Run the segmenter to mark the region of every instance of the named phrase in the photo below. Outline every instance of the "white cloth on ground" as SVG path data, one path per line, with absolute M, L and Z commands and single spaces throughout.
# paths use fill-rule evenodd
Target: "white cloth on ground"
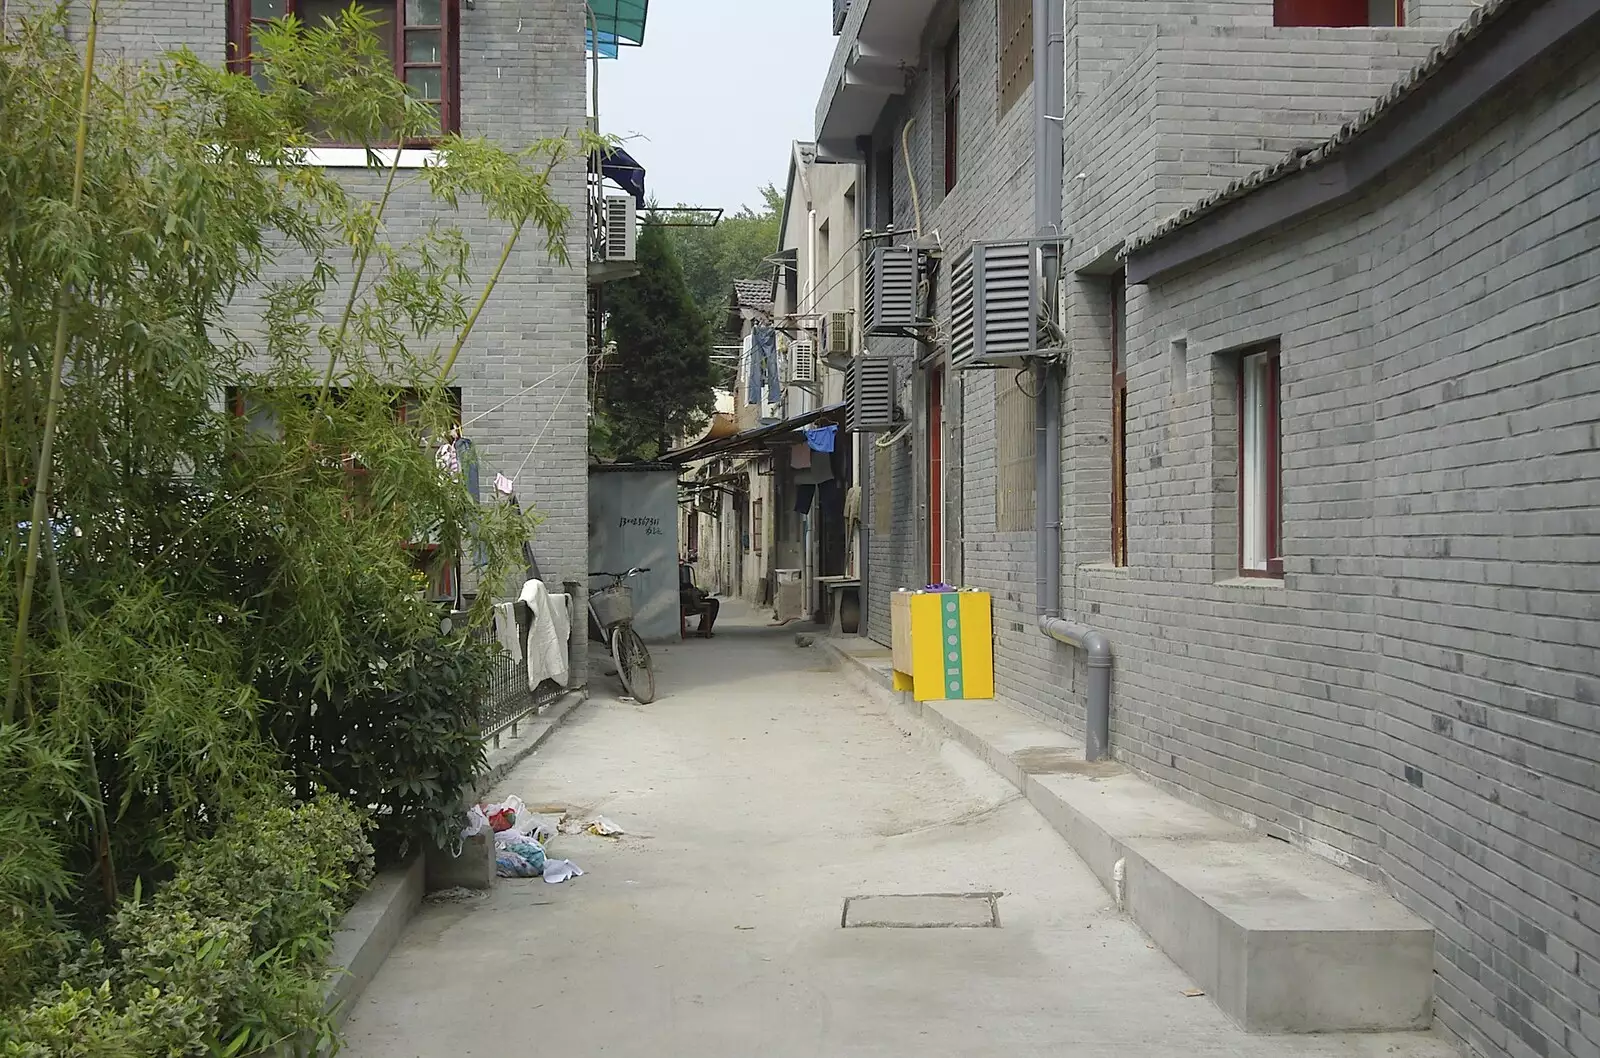
M 494 617 L 496 636 L 505 653 L 518 662 L 522 660 L 523 645 L 516 613 L 516 601 L 496 603 L 494 609 Z
M 569 683 L 568 643 L 571 628 L 570 597 L 566 594 L 552 594 L 541 580 L 534 579 L 526 582 L 518 599 L 532 611 L 525 651 L 530 689 L 536 689 L 543 680 L 550 679 L 564 687 Z

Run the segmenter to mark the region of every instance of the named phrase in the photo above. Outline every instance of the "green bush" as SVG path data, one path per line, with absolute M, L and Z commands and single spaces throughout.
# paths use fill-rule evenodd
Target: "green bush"
M 275 735 L 300 782 L 330 790 L 373 810 L 378 858 L 387 863 L 405 854 L 419 842 L 447 845 L 459 831 L 462 795 L 484 765 L 485 753 L 480 727 L 480 705 L 490 677 L 494 646 L 465 633 L 406 640 L 370 627 L 360 644 L 370 662 L 323 693 L 304 682 L 274 696 L 286 705 L 271 719 Z
M 105 941 L 86 943 L 62 968 L 59 983 L 19 1009 L 0 1013 L 0 1054 L 10 1058 L 113 1058 L 158 1055 L 252 1055 L 291 1041 L 303 1046 L 332 1038 L 323 996 L 327 962 L 339 916 L 371 878 L 372 850 L 366 839 L 366 817 L 338 797 L 323 796 L 309 802 L 267 804 L 233 818 L 183 856 L 174 877 L 149 899 L 132 898 L 119 908 Z

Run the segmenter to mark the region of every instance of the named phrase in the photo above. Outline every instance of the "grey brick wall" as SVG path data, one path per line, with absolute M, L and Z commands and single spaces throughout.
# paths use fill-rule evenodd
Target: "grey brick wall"
M 1093 609 L 1117 646 L 1112 739 L 1118 756 L 1152 776 L 1382 879 L 1438 929 L 1437 1012 L 1442 1026 L 1477 1054 L 1574 1058 L 1600 1055 L 1600 456 L 1600 361 L 1594 349 L 1600 309 L 1600 39 L 1588 40 L 1580 66 L 1544 70 L 1368 198 L 1133 295 L 1130 336 L 1130 569 L 1116 577 L 1078 577 L 1077 611 Z M 1231 581 L 1235 508 L 1215 500 L 1232 468 L 1232 349 L 1269 337 L 1282 343 L 1285 577 L 1280 585 Z M 1173 385 L 1170 341 L 1188 339 L 1188 386 Z
M 479 449 L 486 489 L 497 471 L 515 477 L 522 504 L 536 508 L 543 520 L 534 540 L 535 553 L 548 580 L 584 579 L 587 568 L 587 445 L 585 177 L 583 159 L 575 159 L 555 173 L 553 191 L 574 215 L 566 243 L 572 266 L 552 264 L 536 237 L 521 241 L 456 368 L 468 433 Z M 586 117 L 582 0 L 535 0 L 520 6 L 485 4 L 461 12 L 462 133 L 487 136 L 511 148 L 582 129 Z M 102 53 L 138 61 L 184 45 L 208 60 L 221 62 L 225 56 L 226 6 L 221 0 L 110 0 L 102 6 Z M 387 211 L 388 235 L 398 244 L 417 237 L 431 221 L 458 224 L 475 247 L 470 270 L 475 280 L 486 278 L 503 245 L 508 229 L 467 204 L 454 215 L 414 183 L 396 192 Z M 359 193 L 376 198 L 382 182 L 377 173 L 339 169 L 342 180 Z M 295 274 L 298 262 L 283 258 L 272 274 Z M 241 298 L 240 323 L 248 330 L 253 303 Z

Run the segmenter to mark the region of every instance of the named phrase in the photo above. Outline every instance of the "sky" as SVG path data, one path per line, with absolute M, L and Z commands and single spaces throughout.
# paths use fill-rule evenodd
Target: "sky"
M 602 60 L 600 88 L 601 132 L 626 138 L 625 147 L 646 170 L 647 194 L 662 204 L 723 207 L 731 213 L 741 205 L 759 205 L 759 187 L 770 182 L 784 189 L 792 141 L 813 139 L 815 108 L 837 39 L 831 33 L 832 5 L 828 0 L 651 0 L 643 48 L 623 47 L 617 60 Z

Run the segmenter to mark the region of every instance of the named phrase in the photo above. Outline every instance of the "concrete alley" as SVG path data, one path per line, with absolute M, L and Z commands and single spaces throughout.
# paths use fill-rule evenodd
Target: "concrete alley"
M 564 885 L 501 879 L 486 899 L 425 906 L 349 1019 L 349 1052 L 358 1058 L 460 1058 L 521 1053 L 640 1056 L 1210 1055 L 1247 1056 L 1447 1056 L 1450 1048 L 1426 1035 L 1261 1037 L 1239 1032 L 1207 999 L 1184 996 L 1191 982 L 1112 908 L 1096 879 L 1016 791 L 964 750 L 911 730 L 851 687 L 820 648 L 797 648 L 793 632 L 729 623 L 718 639 L 657 649 L 662 698 L 646 708 L 617 700 L 612 679 L 596 676 L 595 696 L 497 791 L 607 815 L 629 832 L 618 841 L 583 835 L 557 838 L 550 854 L 573 859 L 589 873 Z M 845 898 L 872 895 L 998 892 L 999 928 L 840 928 Z

